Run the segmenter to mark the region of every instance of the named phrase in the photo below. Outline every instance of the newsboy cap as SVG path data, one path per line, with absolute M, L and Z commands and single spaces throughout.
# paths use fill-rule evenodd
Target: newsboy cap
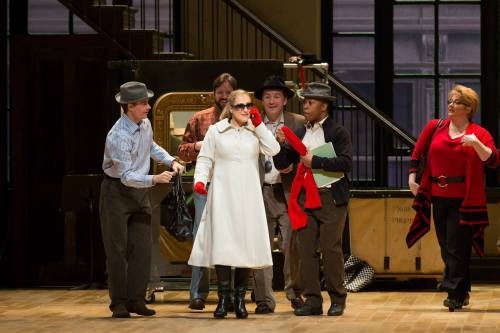
M 146 85 L 144 83 L 135 81 L 131 81 L 125 83 L 120 86 L 120 92 L 115 95 L 116 101 L 121 104 L 125 104 L 137 102 L 151 97 L 155 94 L 151 90 L 147 89 Z

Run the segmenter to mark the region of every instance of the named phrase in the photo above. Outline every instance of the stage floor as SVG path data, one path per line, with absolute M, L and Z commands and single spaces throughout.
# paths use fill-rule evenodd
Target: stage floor
M 429 332 L 500 332 L 500 285 L 475 285 L 471 294 L 471 304 L 463 310 L 452 313 L 442 306 L 445 293 L 429 291 L 374 291 L 349 294 L 346 312 L 342 317 L 315 316 L 311 317 L 295 317 L 282 292 L 276 293 L 279 303 L 275 313 L 267 315 L 254 315 L 255 303 L 246 304 L 250 314 L 248 320 L 236 320 L 233 314 L 229 314 L 227 319 L 221 320 L 213 319 L 212 313 L 216 305 L 216 292 L 211 292 L 208 305 L 203 312 L 192 312 L 187 307 L 189 293 L 185 291 L 167 291 L 156 294 L 156 302 L 150 306 L 158 312 L 156 316 L 147 318 L 134 316 L 130 319 L 112 319 L 107 308 L 108 300 L 107 290 L 74 291 L 49 289 L 15 290 L 0 290 L 0 333 L 57 332 L 162 332 L 203 333 L 210 332 L 225 333 L 288 332 L 299 333 L 312 332 L 316 333 L 327 332 L 401 332 L 406 333 Z M 324 310 L 328 310 L 329 302 L 325 302 Z

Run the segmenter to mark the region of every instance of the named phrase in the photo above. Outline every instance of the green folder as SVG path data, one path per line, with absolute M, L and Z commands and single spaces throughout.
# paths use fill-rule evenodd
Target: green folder
M 338 172 L 326 171 L 322 169 L 312 169 L 313 176 L 316 184 L 318 188 L 328 185 L 338 181 L 344 176 L 344 172 Z M 332 158 L 337 156 L 334 148 L 332 142 L 328 142 L 320 146 L 311 150 L 311 153 L 315 156 L 323 157 Z

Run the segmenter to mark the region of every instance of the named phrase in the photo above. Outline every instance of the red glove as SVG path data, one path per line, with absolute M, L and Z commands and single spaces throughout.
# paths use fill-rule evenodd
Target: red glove
M 253 124 L 256 127 L 262 123 L 262 119 L 259 111 L 256 107 L 252 107 L 250 110 L 250 117 Z
M 199 194 L 202 195 L 207 195 L 208 192 L 207 191 L 205 187 L 205 184 L 201 182 L 197 182 L 194 186 L 194 191 Z

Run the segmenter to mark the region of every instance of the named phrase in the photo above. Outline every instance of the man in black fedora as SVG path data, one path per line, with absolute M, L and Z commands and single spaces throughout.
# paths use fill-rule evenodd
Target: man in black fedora
M 294 310 L 295 315 L 300 316 L 319 315 L 323 314 L 321 290 L 319 278 L 319 257 L 317 253 L 317 248 L 321 251 L 324 265 L 323 272 L 326 279 L 326 287 L 331 300 L 331 305 L 328 311 L 329 316 L 338 316 L 343 314 L 346 302 L 346 290 L 343 283 L 344 275 L 344 265 L 342 247 L 342 236 L 347 213 L 347 205 L 349 197 L 349 185 L 347 174 L 352 169 L 352 148 L 350 135 L 345 128 L 335 122 L 332 116 L 332 103 L 335 99 L 328 84 L 312 81 L 302 93 L 304 98 L 303 109 L 307 124 L 294 132 L 306 147 L 307 151 L 306 155 L 300 156 L 288 143 L 282 146 L 281 150 L 273 159 L 277 169 L 288 167 L 292 163 L 301 162 L 307 168 L 329 171 L 342 172 L 344 176 L 334 183 L 322 185 L 318 189 L 322 207 L 314 209 L 305 209 L 307 220 L 306 226 L 297 230 L 300 271 L 303 293 L 306 298 L 304 306 Z M 331 158 L 315 156 L 310 151 L 329 142 L 333 144 L 336 156 Z M 299 206 L 304 207 L 305 198 L 303 190 L 298 199 Z
M 290 192 L 290 187 L 294 177 L 293 166 L 288 167 L 283 170 L 277 170 L 271 157 L 261 155 L 261 180 L 263 184 L 262 188 L 268 226 L 269 235 L 272 249 L 276 229 L 278 228 L 281 237 L 280 248 L 284 256 L 284 262 L 283 273 L 285 281 L 285 290 L 286 296 L 291 302 L 292 308 L 298 308 L 303 304 L 300 295 L 300 290 L 298 268 L 298 256 L 296 252 L 295 239 L 291 229 L 287 209 L 287 198 Z M 284 110 L 288 100 L 294 96 L 294 92 L 288 88 L 281 77 L 273 75 L 267 78 L 262 85 L 255 93 L 255 97 L 262 101 L 264 109 L 263 121 L 276 138 L 284 144 L 284 138 L 279 136 L 279 129 L 284 125 L 292 129 L 302 128 L 305 122 L 304 117 Z M 273 267 L 253 271 L 254 285 L 254 294 L 257 305 L 255 313 L 264 314 L 274 312 L 276 301 L 272 290 Z
M 151 124 L 147 117 L 151 108 L 148 101 L 153 94 L 144 83 L 132 81 L 123 84 L 115 98 L 122 107 L 124 112 L 108 133 L 105 145 L 103 168 L 105 176 L 101 185 L 100 204 L 100 216 L 103 240 L 107 261 L 108 283 L 111 302 L 110 307 L 113 318 L 130 318 L 130 313 L 148 316 L 154 315 L 156 311 L 146 308 L 144 299 L 150 271 L 152 242 L 151 227 L 151 207 L 149 193 L 149 188 L 159 183 L 168 183 L 175 174 L 183 171 L 184 167 L 163 149 L 154 142 Z M 171 171 L 165 171 L 157 175 L 149 175 L 150 158 L 168 166 Z

